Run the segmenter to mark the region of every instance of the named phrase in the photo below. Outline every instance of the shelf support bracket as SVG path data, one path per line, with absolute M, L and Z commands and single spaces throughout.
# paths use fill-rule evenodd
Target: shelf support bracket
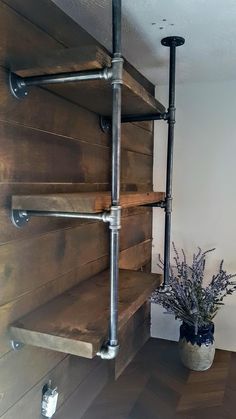
M 138 115 L 125 115 L 121 117 L 121 123 L 134 122 L 152 121 L 157 120 L 162 120 L 167 121 L 169 117 L 169 116 L 168 112 L 165 112 L 161 113 L 152 114 Z M 104 116 L 100 116 L 100 127 L 103 132 L 107 133 L 111 131 L 111 125 L 112 127 L 111 119 L 110 117 Z
M 39 75 L 27 77 L 20 77 L 14 73 L 10 72 L 9 77 L 9 84 L 10 90 L 13 96 L 18 99 L 22 99 L 28 95 L 28 87 L 33 86 L 41 86 L 50 84 L 59 84 L 66 83 L 83 81 L 104 80 L 110 80 L 112 76 L 111 68 L 106 67 L 99 70 L 92 70 L 72 72 L 68 72 L 55 74 L 43 75 Z
M 13 209 L 11 213 L 11 220 L 15 227 L 20 228 L 27 224 L 30 221 L 31 217 L 48 217 L 69 218 L 73 218 L 86 219 L 98 221 L 108 222 L 112 223 L 114 216 L 113 211 L 106 211 L 99 213 L 94 213 L 96 214 L 90 213 L 69 212 L 45 211 L 26 210 L 18 209 Z

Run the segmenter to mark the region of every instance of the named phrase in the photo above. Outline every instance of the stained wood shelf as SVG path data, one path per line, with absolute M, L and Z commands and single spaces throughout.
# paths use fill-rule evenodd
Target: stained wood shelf
M 99 350 L 107 336 L 107 332 L 109 313 L 109 271 L 107 270 L 76 286 L 22 318 L 10 327 L 10 332 L 13 339 L 23 343 L 88 358 L 93 358 Z M 127 270 L 120 270 L 119 293 L 119 315 L 118 324 L 120 330 L 141 306 L 147 299 L 153 290 L 160 285 L 161 279 L 161 275 Z
M 45 56 L 40 55 L 40 58 L 34 58 L 34 62 L 24 57 L 24 62 L 17 61 L 12 63 L 12 70 L 17 74 L 23 77 L 28 76 L 48 74 L 56 74 L 66 72 L 99 69 L 111 65 L 111 58 L 103 48 L 93 45 L 82 48 L 62 49 Z M 112 104 L 112 90 L 109 81 L 97 80 L 99 81 L 86 81 L 74 83 L 56 84 L 47 85 L 46 88 L 75 103 L 101 115 L 111 116 Z M 165 111 L 165 107 L 148 92 L 128 71 L 124 69 L 123 74 L 122 105 L 122 115 L 137 114 L 153 114 Z
M 55 194 L 33 195 L 16 195 L 12 197 L 12 209 L 25 210 L 40 211 L 77 212 L 97 213 L 110 208 L 111 204 L 111 196 L 110 192 L 83 192 L 81 193 L 71 193 L 69 194 L 65 193 Z M 159 202 L 163 200 L 165 196 L 164 192 L 151 192 L 125 192 L 121 193 L 120 202 L 122 208 L 126 208 Z

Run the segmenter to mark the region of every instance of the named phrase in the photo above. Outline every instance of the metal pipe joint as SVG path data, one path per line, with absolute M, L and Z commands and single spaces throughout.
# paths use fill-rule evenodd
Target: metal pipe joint
M 111 84 L 123 84 L 122 75 L 123 77 L 123 65 L 124 59 L 119 55 L 121 54 L 115 53 L 112 59 L 112 66 L 111 68 L 112 72 L 111 81 L 112 79 Z
M 107 343 L 106 345 L 102 346 L 100 351 L 96 355 L 102 358 L 100 359 L 109 360 L 115 359 L 119 351 L 120 346 L 118 345 L 113 346 Z
M 167 122 L 170 123 L 174 124 L 176 122 L 175 119 L 175 114 L 176 108 L 174 106 L 170 106 L 168 109 L 168 115 Z
M 112 230 L 119 230 L 121 227 L 121 207 L 119 206 L 111 206 L 110 212 L 108 213 L 107 214 L 106 219 L 110 224 L 109 228 Z
M 173 200 L 172 195 L 171 197 L 167 197 L 165 201 L 165 207 L 164 205 L 165 211 L 165 212 L 170 214 L 172 211 L 172 202 Z

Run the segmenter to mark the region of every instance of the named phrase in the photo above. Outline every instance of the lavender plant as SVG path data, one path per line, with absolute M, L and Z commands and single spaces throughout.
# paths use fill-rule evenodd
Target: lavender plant
M 236 290 L 236 282 L 231 280 L 236 274 L 228 274 L 223 268 L 223 259 L 219 265 L 218 272 L 212 276 L 210 283 L 204 287 L 203 283 L 205 271 L 206 255 L 216 249 L 211 249 L 203 252 L 200 248 L 193 256 L 191 266 L 187 262 L 187 258 L 183 249 L 181 258 L 173 242 L 174 258 L 174 265 L 170 267 L 170 272 L 169 285 L 166 290 L 160 292 L 156 289 L 151 298 L 152 302 L 162 305 L 165 309 L 167 313 L 174 314 L 176 318 L 195 328 L 195 332 L 197 335 L 198 328 L 206 326 L 212 321 L 220 308 L 224 304 L 223 300 L 225 296 L 230 295 Z M 160 257 L 159 267 L 163 270 L 163 262 Z

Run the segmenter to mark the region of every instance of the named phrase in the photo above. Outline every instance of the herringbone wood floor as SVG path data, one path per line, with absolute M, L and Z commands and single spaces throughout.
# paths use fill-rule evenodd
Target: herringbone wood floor
M 176 343 L 154 339 L 150 339 L 117 381 L 106 386 L 90 407 L 82 419 L 236 419 L 236 353 L 224 351 L 217 351 L 214 363 L 211 369 L 205 372 L 191 372 L 181 365 L 178 355 L 178 348 Z

